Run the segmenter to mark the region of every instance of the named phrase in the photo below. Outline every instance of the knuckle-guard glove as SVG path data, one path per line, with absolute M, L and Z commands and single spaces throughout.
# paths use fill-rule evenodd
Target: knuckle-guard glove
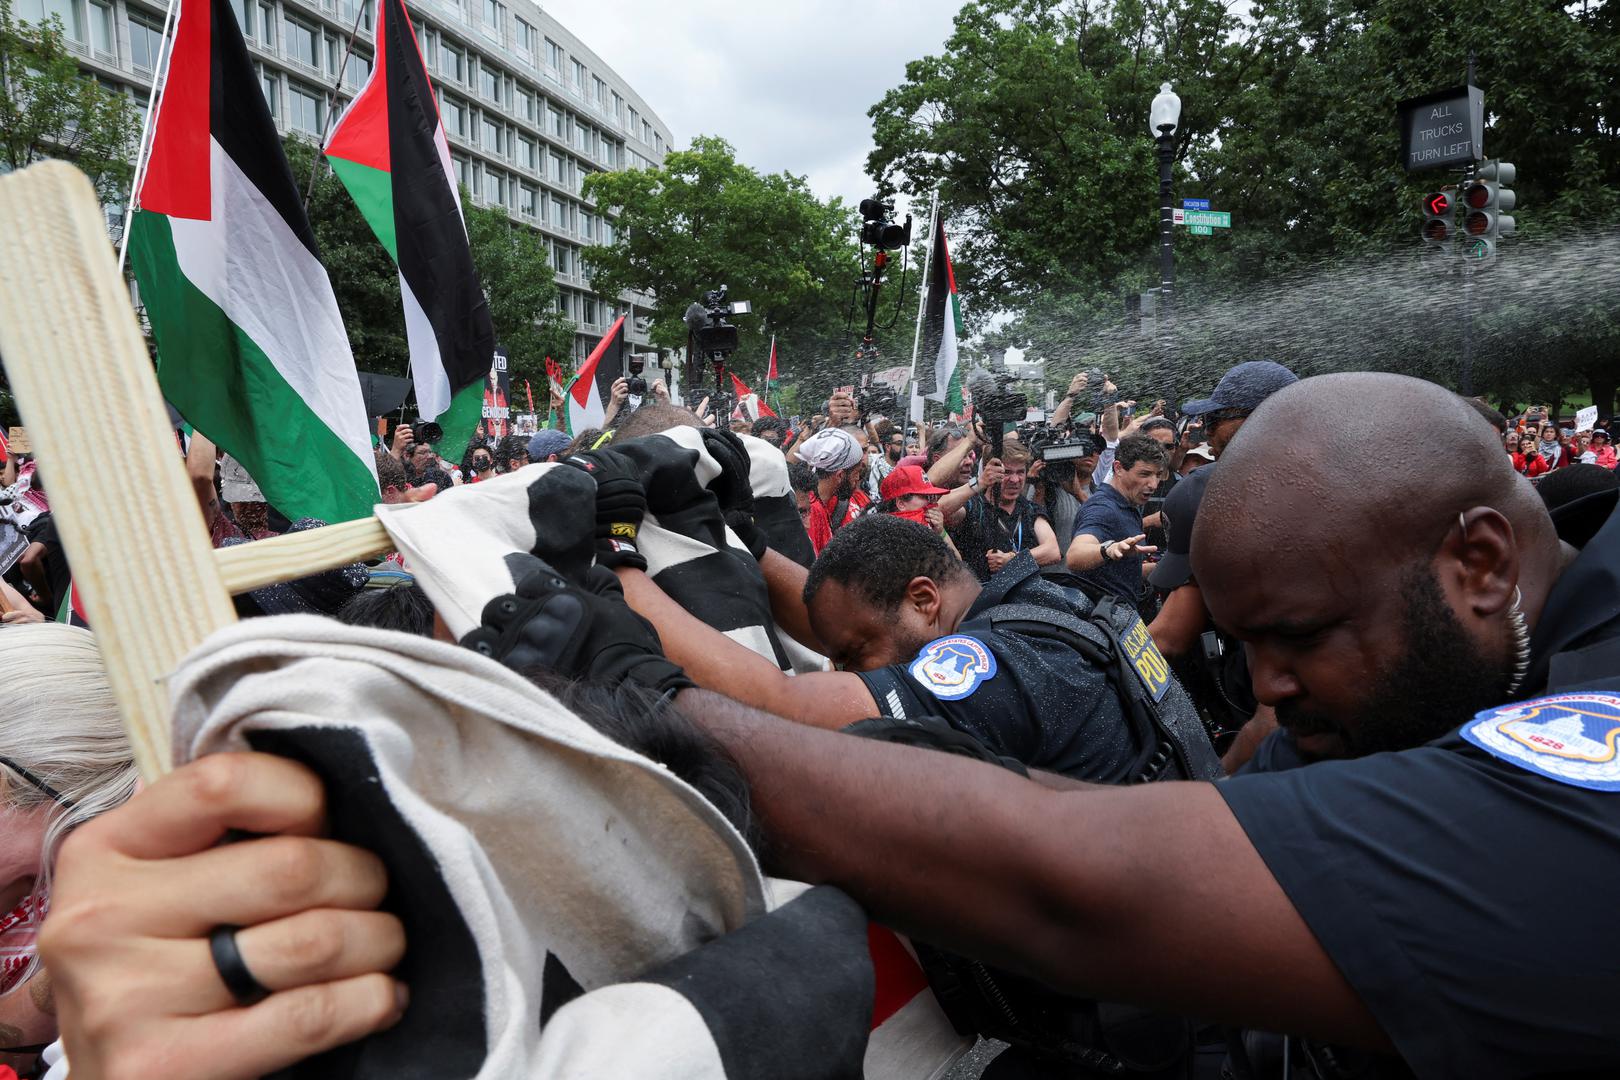
M 580 452 L 567 458 L 565 463 L 589 474 L 597 483 L 595 551 L 598 565 L 609 568 L 628 567 L 645 570 L 649 564 L 638 548 L 639 533 L 647 511 L 647 499 L 638 468 L 633 461 L 611 450 Z

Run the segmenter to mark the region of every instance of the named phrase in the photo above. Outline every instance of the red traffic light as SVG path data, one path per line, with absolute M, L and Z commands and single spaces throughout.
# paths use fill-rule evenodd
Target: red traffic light
M 1490 215 L 1485 212 L 1476 210 L 1466 215 L 1463 225 L 1465 233 L 1470 236 L 1482 236 L 1489 233 L 1492 223 Z
M 1491 189 L 1487 184 L 1476 182 L 1468 186 L 1464 194 L 1464 202 L 1467 207 L 1475 210 L 1485 208 L 1490 204 L 1492 197 Z
M 1424 240 L 1437 243 L 1446 241 L 1450 235 L 1450 227 L 1448 222 L 1444 220 L 1431 220 L 1425 223 L 1422 236 Z
M 1452 206 L 1451 197 L 1447 192 L 1434 192 L 1427 196 L 1425 203 L 1428 213 L 1437 216 L 1443 216 L 1449 213 Z

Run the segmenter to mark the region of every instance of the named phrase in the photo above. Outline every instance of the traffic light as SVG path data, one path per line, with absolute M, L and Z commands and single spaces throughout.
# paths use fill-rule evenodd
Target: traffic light
M 1481 164 L 1476 178 L 1467 184 L 1463 192 L 1463 251 L 1466 259 L 1486 264 L 1494 259 L 1498 240 L 1515 234 L 1515 219 L 1504 211 L 1515 209 L 1516 195 L 1507 185 L 1516 181 L 1516 167 L 1511 163 L 1499 161 L 1486 161 Z
M 1455 215 L 1457 199 L 1455 187 L 1447 187 L 1427 194 L 1424 198 L 1423 208 L 1425 219 L 1422 229 L 1422 238 L 1425 244 L 1438 246 L 1449 245 L 1454 238 L 1456 231 Z

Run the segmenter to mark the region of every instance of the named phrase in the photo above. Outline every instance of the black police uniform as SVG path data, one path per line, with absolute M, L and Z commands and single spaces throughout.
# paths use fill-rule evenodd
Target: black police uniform
M 885 716 L 903 719 L 937 715 L 997 753 L 1032 767 L 1103 783 L 1124 781 L 1142 747 L 1107 676 L 1063 642 L 1044 637 L 995 629 L 987 612 L 1004 604 L 1032 605 L 1068 614 L 1090 607 L 1083 595 L 1045 581 L 1027 552 L 1014 560 L 988 582 L 956 631 L 927 644 L 912 661 L 860 674 Z
M 1606 525 L 1554 585 L 1532 639 L 1531 697 L 1483 712 L 1440 740 L 1409 751 L 1234 778 L 1217 787 L 1283 890 L 1413 1073 L 1421 1077 L 1620 1076 L 1620 919 L 1615 916 L 1620 894 L 1620 513 L 1611 512 Z

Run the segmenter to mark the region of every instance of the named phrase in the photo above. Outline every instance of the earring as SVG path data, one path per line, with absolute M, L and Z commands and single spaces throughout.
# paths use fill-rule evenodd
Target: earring
M 1521 606 L 1522 594 L 1516 585 L 1514 598 L 1507 617 L 1514 648 L 1514 662 L 1508 690 L 1509 695 L 1516 693 L 1523 682 L 1531 663 L 1530 633 Z

